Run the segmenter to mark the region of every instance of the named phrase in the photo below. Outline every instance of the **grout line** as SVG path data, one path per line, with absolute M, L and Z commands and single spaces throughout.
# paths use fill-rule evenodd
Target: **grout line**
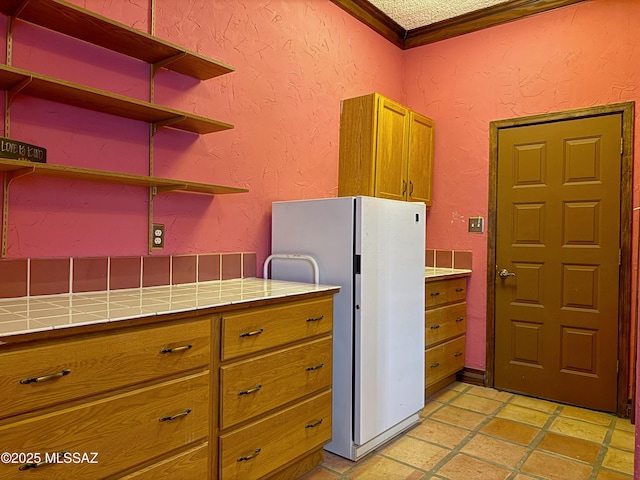
M 143 283 L 144 277 L 144 257 L 140 256 L 140 263 L 139 282 L 139 288 L 142 289 L 143 287 L 144 281 Z
M 74 268 L 74 258 L 70 256 L 69 261 L 69 266 L 68 264 L 69 272 L 69 283 L 68 292 L 69 294 L 73 293 L 73 288 Z
M 27 258 L 27 282 L 26 286 L 27 288 L 26 295 L 28 298 L 31 294 L 31 258 Z

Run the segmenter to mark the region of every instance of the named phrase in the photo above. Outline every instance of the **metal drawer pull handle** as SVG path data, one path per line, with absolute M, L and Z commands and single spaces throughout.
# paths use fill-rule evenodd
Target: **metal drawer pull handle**
M 433 298 L 433 296 L 437 296 L 441 293 L 437 292 L 433 292 L 430 294 Z
M 455 291 L 457 292 L 461 292 L 465 289 L 463 288 L 456 288 Z
M 238 395 L 247 395 L 256 392 L 260 390 L 262 386 L 263 385 L 259 384 L 258 385 L 252 388 L 238 392 Z
M 323 422 L 323 419 L 321 417 L 320 419 L 312 423 L 307 424 L 306 423 L 305 428 L 313 428 L 319 425 Z
M 464 317 L 458 317 L 454 320 L 457 322 L 460 322 L 464 320 Z
M 64 369 L 57 373 L 36 377 L 25 378 L 20 380 L 20 384 L 39 383 L 59 378 L 68 375 L 72 371 L 69 369 Z
M 182 346 L 170 348 L 165 348 L 161 349 L 160 353 L 162 354 L 173 353 L 188 350 L 192 348 L 192 344 L 187 344 Z
M 160 418 L 159 421 L 162 422 L 168 421 L 172 421 L 185 416 L 189 414 L 193 410 L 189 409 L 185 409 L 184 411 L 174 415 L 170 416 L 165 416 Z
M 456 357 L 458 357 L 462 355 L 464 353 L 460 352 L 457 352 L 453 355 Z
M 440 327 L 439 323 L 438 325 L 434 325 L 430 326 L 430 329 L 434 330 L 440 328 Z
M 317 370 L 323 367 L 324 365 L 324 363 L 321 363 L 315 366 L 306 367 L 306 370 L 309 371 Z
M 18 469 L 22 471 L 28 470 L 33 468 L 37 468 L 53 463 L 59 463 L 57 462 L 51 462 L 45 460 L 35 463 L 28 463 L 21 465 Z M 63 451 L 56 453 L 47 455 L 48 458 L 52 459 L 55 454 L 57 459 L 59 462 L 61 458 L 66 454 L 70 453 L 70 451 Z
M 315 317 L 307 318 L 307 320 L 305 321 L 310 322 L 319 321 L 323 319 L 324 317 L 324 315 L 320 315 L 319 317 Z
M 237 462 L 246 461 L 256 457 L 261 452 L 261 448 L 257 448 L 252 454 L 244 456 L 237 458 Z
M 241 337 L 245 337 L 254 336 L 263 333 L 264 329 L 260 328 L 260 329 L 254 331 L 241 333 L 240 336 Z
M 440 366 L 439 362 L 437 362 L 435 363 L 430 365 L 430 368 L 436 368 Z

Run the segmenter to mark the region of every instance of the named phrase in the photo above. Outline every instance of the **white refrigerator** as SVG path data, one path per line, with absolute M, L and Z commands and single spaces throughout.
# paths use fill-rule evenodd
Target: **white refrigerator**
M 314 258 L 319 268 L 320 284 L 338 285 L 342 288 L 334 298 L 332 440 L 324 449 L 354 461 L 416 423 L 424 403 L 425 366 L 424 321 L 425 204 L 366 197 L 339 197 L 334 198 L 280 202 L 273 202 L 272 227 L 272 253 L 308 255 Z M 305 262 L 274 258 L 271 264 L 271 277 L 275 279 L 309 282 L 313 277 L 312 265 Z

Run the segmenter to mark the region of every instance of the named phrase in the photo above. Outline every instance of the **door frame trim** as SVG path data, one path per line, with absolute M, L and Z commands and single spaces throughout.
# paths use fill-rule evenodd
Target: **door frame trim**
M 632 233 L 633 208 L 632 203 L 634 110 L 636 103 L 632 101 L 558 112 L 494 121 L 490 122 L 489 183 L 489 195 L 487 237 L 487 256 L 486 369 L 485 386 L 494 387 L 495 359 L 495 320 L 496 268 L 497 175 L 498 147 L 498 134 L 500 129 L 614 114 L 622 114 L 622 126 L 623 148 L 621 159 L 620 225 L 621 263 L 619 274 L 619 327 L 618 354 L 619 368 L 617 386 L 617 415 L 623 417 L 628 416 L 627 405 L 628 401 L 631 347 L 630 342 L 631 315 Z M 635 313 L 637 318 L 638 306 Z

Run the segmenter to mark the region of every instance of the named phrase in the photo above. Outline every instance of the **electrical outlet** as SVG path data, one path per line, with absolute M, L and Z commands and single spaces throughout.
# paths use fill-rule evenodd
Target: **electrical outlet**
M 482 217 L 469 217 L 468 232 L 471 233 L 484 233 L 484 218 Z
M 164 246 L 164 238 L 165 228 L 164 224 L 152 224 L 152 248 L 158 249 L 162 249 Z

